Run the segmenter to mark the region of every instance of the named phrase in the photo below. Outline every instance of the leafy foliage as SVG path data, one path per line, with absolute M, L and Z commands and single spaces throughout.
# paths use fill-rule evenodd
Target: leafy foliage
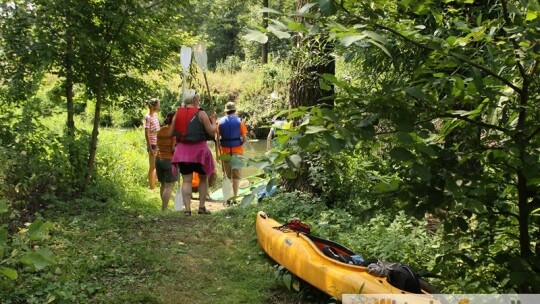
M 537 181 L 539 173 L 537 103 L 539 93 L 537 43 L 539 33 L 536 28 L 538 6 L 530 1 L 498 1 L 482 4 L 451 1 L 442 3 L 380 0 L 368 2 L 363 1 L 321 2 L 304 6 L 298 13 L 312 22 L 288 23 L 288 30 L 306 35 L 324 34 L 332 38 L 352 76 L 357 71 L 369 71 L 370 75 L 349 81 L 333 75 L 319 75 L 322 89 L 334 85 L 338 90 L 333 111 L 322 107 L 299 108 L 288 113 L 288 119 L 298 120 L 292 131 L 283 132 L 278 140 L 289 143 L 283 149 L 269 154 L 274 169 L 291 179 L 299 169 L 308 170 L 309 181 L 328 197 L 342 199 L 349 180 L 357 181 L 350 197 L 366 197 L 360 208 L 375 206 L 397 211 L 403 209 L 418 216 L 428 213 L 443 214 L 442 224 L 446 232 L 441 246 L 447 249 L 433 269 L 438 275 L 460 278 L 476 291 L 535 291 L 540 275 L 533 241 L 538 233 L 537 219 L 530 214 L 538 205 Z M 451 269 L 458 263 L 490 273 L 484 281 L 466 268 Z M 342 160 L 357 162 L 349 170 Z M 507 246 L 500 247 L 501 238 Z

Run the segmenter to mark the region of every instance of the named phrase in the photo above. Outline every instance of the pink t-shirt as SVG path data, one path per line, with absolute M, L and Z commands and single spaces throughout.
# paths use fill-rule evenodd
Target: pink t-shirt
M 157 145 L 157 134 L 160 129 L 159 121 L 158 120 L 157 113 L 153 114 L 155 115 L 150 116 L 150 114 L 146 114 L 144 117 L 143 125 L 145 129 L 149 129 L 149 140 L 151 145 Z

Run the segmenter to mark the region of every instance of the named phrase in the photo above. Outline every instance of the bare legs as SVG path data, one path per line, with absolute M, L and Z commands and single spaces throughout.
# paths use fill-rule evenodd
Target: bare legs
M 206 194 L 207 196 L 208 190 L 208 176 L 206 175 L 199 175 L 200 180 L 199 183 L 199 208 L 205 208 Z
M 182 190 L 182 195 L 186 212 L 191 212 L 191 203 L 192 187 L 192 183 L 193 173 L 188 175 L 182 175 L 183 179 Z M 199 174 L 199 187 L 198 185 L 199 193 L 199 213 L 209 214 L 205 207 L 206 197 L 208 190 L 208 176 Z
M 162 202 L 162 211 L 166 211 L 168 206 L 169 201 L 171 196 L 174 184 L 175 183 L 161 183 L 160 188 L 160 194 Z
M 153 190 L 155 187 L 157 177 L 156 173 L 155 160 L 155 155 L 152 150 L 149 153 L 149 167 L 148 176 L 149 184 L 149 188 Z
M 240 182 L 240 179 L 233 179 L 232 182 L 233 191 L 233 195 L 236 196 L 238 195 L 239 186 Z
M 182 196 L 186 212 L 191 212 L 191 204 L 192 186 L 192 182 L 193 174 L 190 174 L 186 175 L 182 175 L 182 181 L 183 179 L 182 188 Z M 201 178 L 201 176 L 198 177 Z

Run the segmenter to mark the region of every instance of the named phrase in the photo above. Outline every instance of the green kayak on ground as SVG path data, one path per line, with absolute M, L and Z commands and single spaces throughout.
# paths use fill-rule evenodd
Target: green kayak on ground
M 238 197 L 244 196 L 251 193 L 252 190 L 261 185 L 267 184 L 268 180 L 259 176 L 251 176 L 241 179 L 239 188 L 238 193 Z M 222 187 L 220 188 L 210 194 L 210 198 L 217 201 L 224 200 Z

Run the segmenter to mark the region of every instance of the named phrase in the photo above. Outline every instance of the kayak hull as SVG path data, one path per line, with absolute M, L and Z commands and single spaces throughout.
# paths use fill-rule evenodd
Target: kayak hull
M 373 276 L 367 272 L 366 267 L 343 263 L 326 256 L 314 242 L 305 234 L 274 228 L 282 225 L 261 211 L 257 214 L 256 225 L 257 237 L 260 245 L 267 254 L 275 261 L 286 268 L 290 272 L 332 297 L 341 301 L 344 294 L 408 294 L 414 301 L 408 303 L 436 303 L 433 298 L 427 295 L 408 293 L 389 284 L 385 278 Z

